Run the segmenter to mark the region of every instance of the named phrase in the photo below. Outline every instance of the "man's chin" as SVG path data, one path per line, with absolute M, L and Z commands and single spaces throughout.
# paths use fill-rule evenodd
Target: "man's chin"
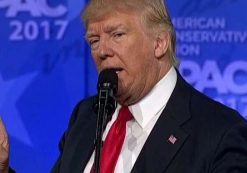
M 125 106 L 128 106 L 126 96 L 125 96 L 121 94 L 117 94 L 116 96 L 116 100 L 118 104 Z

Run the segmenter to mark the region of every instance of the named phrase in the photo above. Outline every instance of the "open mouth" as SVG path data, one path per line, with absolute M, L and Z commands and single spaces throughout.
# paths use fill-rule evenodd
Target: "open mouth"
M 118 67 L 105 67 L 107 68 L 102 68 L 102 70 L 100 71 L 106 70 L 106 69 L 114 71 L 117 75 L 118 74 L 125 69 Z
M 118 74 L 119 73 L 124 69 L 122 68 L 110 68 L 112 69 Z

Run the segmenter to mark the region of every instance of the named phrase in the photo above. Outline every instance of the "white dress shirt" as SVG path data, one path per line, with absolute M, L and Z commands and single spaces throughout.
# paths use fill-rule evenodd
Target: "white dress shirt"
M 128 107 L 134 118 L 131 121 L 127 122 L 126 132 L 126 136 L 115 168 L 115 173 L 130 173 L 136 161 L 138 156 L 146 141 L 156 122 L 161 114 L 167 103 L 175 87 L 177 79 L 177 74 L 173 66 L 169 71 L 154 87 L 149 93 L 137 103 Z M 107 125 L 105 130 L 103 134 L 103 139 L 104 141 L 112 125 L 116 119 L 119 111 L 122 106 L 118 105 L 112 117 L 112 119 Z M 94 160 L 94 151 L 91 157 L 84 170 L 84 173 L 90 173 Z

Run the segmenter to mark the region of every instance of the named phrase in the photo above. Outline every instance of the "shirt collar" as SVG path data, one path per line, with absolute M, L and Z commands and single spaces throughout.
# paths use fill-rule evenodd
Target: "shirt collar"
M 174 67 L 171 67 L 167 74 L 162 78 L 146 96 L 137 103 L 133 105 L 129 106 L 129 109 L 132 114 L 139 125 L 143 128 L 145 128 L 147 124 L 151 121 L 151 119 L 161 111 L 166 105 L 171 95 L 176 83 L 177 79 L 177 75 L 176 71 Z

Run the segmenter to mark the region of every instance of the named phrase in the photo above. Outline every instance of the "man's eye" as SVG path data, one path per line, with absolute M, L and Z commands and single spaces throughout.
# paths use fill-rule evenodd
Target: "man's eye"
M 96 44 L 99 40 L 95 39 L 96 40 L 90 40 L 89 42 L 90 46 L 92 46 Z
M 115 32 L 114 37 L 119 38 L 117 37 L 121 37 L 126 33 L 121 32 L 120 33 L 116 33 Z

